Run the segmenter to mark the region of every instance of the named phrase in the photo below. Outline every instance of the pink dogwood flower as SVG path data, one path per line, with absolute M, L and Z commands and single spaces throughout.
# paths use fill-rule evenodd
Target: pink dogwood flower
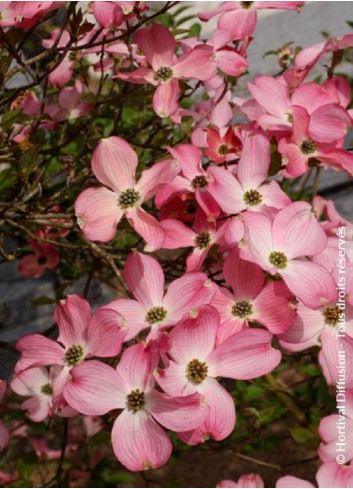
M 243 140 L 243 147 L 237 169 L 237 176 L 229 175 L 225 181 L 223 181 L 224 169 L 218 168 L 212 168 L 209 170 L 214 178 L 216 183 L 212 189 L 212 194 L 219 204 L 224 212 L 231 214 L 236 214 L 247 209 L 255 211 L 260 210 L 265 206 L 280 209 L 284 208 L 290 204 L 290 200 L 286 194 L 282 191 L 278 183 L 273 180 L 269 183 L 264 183 L 268 176 L 270 161 L 270 150 L 268 138 L 260 134 L 254 134 L 252 135 L 246 135 Z M 222 182 L 222 186 L 218 186 L 218 182 Z
M 340 241 L 338 236 L 333 237 L 328 235 L 327 247 L 319 254 L 312 257 L 312 261 L 319 264 L 325 268 L 335 277 L 337 270 L 337 257 L 344 253 L 344 259 L 347 263 L 346 268 L 346 275 L 348 280 L 349 270 L 351 266 L 349 263 L 353 257 L 353 243 L 349 243 L 347 240 L 347 247 L 344 251 L 340 251 Z M 352 287 L 347 286 L 347 288 L 352 294 L 353 290 Z M 342 260 L 341 256 L 339 260 Z M 325 229 L 323 225 L 321 226 Z
M 34 240 L 29 240 L 29 243 L 33 250 L 34 254 L 28 254 L 22 257 L 19 262 L 18 268 L 21 275 L 26 278 L 39 278 L 48 270 L 56 268 L 60 262 L 60 257 L 56 249 L 53 245 L 43 242 L 38 242 Z M 41 236 L 44 236 L 44 233 L 40 233 L 36 233 Z
M 351 124 L 351 120 L 349 115 L 345 109 L 336 100 L 332 100 L 331 92 L 325 90 L 319 85 L 315 83 L 307 83 L 299 87 L 290 95 L 289 88 L 283 79 L 279 79 L 266 75 L 260 75 L 252 82 L 248 82 L 248 89 L 258 104 L 264 112 L 256 117 L 256 122 L 264 129 L 268 129 L 276 131 L 286 131 L 290 130 L 292 124 L 294 108 L 297 106 L 304 107 L 310 115 L 310 119 L 307 130 L 311 138 L 320 143 L 328 143 L 336 141 L 345 136 L 347 129 Z
M 234 40 L 243 39 L 246 37 L 251 36 L 255 29 L 257 21 L 257 10 L 268 9 L 279 9 L 298 10 L 306 2 L 298 1 L 286 1 L 282 2 L 258 1 L 245 2 L 241 1 L 223 1 L 220 6 L 215 8 L 216 9 L 206 11 L 199 14 L 199 18 L 204 21 L 208 21 L 216 15 L 221 14 L 217 24 L 219 29 L 225 30 L 229 32 Z
M 212 60 L 213 54 L 213 50 L 212 46 L 200 45 L 179 57 L 175 56 L 176 43 L 174 38 L 168 29 L 162 25 L 157 23 L 153 23 L 147 28 L 139 29 L 134 36 L 136 43 L 145 56 L 152 68 L 141 67 L 134 71 L 126 73 L 118 73 L 117 78 L 131 81 L 135 83 L 149 83 L 157 87 L 153 97 L 153 107 L 156 113 L 161 117 L 167 117 L 176 112 L 179 106 L 178 100 L 179 94 L 179 79 L 195 79 L 203 81 L 210 79 L 216 74 L 216 63 Z
M 9 432 L 7 428 L 1 420 L 0 421 L 0 451 L 8 444 L 9 440 Z M 6 381 L 2 379 L 0 379 L 0 402 L 1 402 L 5 394 L 6 390 Z
M 345 397 L 342 396 L 343 392 L 341 392 L 340 398 L 341 402 L 338 402 L 343 408 L 341 412 L 324 417 L 321 421 L 319 427 L 319 434 L 323 442 L 319 447 L 318 452 L 320 459 L 324 462 L 335 460 L 339 453 L 344 455 L 345 463 L 352 462 L 353 458 L 353 389 L 349 390 L 345 390 L 344 393 Z M 340 446 L 340 439 L 339 435 L 344 432 L 345 438 L 345 443 Z M 341 419 L 343 415 L 345 419 Z
M 60 91 L 58 99 L 58 104 L 49 104 L 44 108 L 45 113 L 49 115 L 51 119 L 57 122 L 61 122 L 67 120 L 73 120 L 80 117 L 92 109 L 92 105 L 89 103 L 82 100 L 83 86 L 79 80 L 76 79 L 75 86 L 65 87 Z
M 259 475 L 255 474 L 244 474 L 239 478 L 237 482 L 232 480 L 223 480 L 218 483 L 216 487 L 219 488 L 264 488 L 264 483 L 262 479 Z
M 15 372 L 19 373 L 30 367 L 51 366 L 57 365 L 63 368 L 53 381 L 53 388 L 54 396 L 59 396 L 65 384 L 69 379 L 72 367 L 93 356 L 104 357 L 112 357 L 119 353 L 127 331 L 123 326 L 122 318 L 114 311 L 107 308 L 98 310 L 92 316 L 88 301 L 78 295 L 67 295 L 66 300 L 60 301 L 54 313 L 54 317 L 59 329 L 59 338 L 55 341 L 39 334 L 35 334 L 24 336 L 18 341 L 16 347 L 21 353 L 21 359 L 17 362 Z
M 120 27 L 124 20 L 129 20 L 135 18 L 137 12 L 141 13 L 148 8 L 143 2 L 135 1 L 94 1 L 90 3 L 89 10 L 94 16 L 99 25 L 105 28 L 113 31 L 117 28 Z
M 173 328 L 170 334 L 171 345 L 164 369 L 156 371 L 155 376 L 158 383 L 167 394 L 180 396 L 193 394 L 197 392 L 205 396 L 209 409 L 209 415 L 203 424 L 196 429 L 188 432 L 179 433 L 180 439 L 189 444 L 194 445 L 204 441 L 211 437 L 216 440 L 221 440 L 227 437 L 235 427 L 235 409 L 232 397 L 216 379 L 218 376 L 240 380 L 253 379 L 271 371 L 280 363 L 281 353 L 271 347 L 272 336 L 268 331 L 257 329 L 248 329 L 240 332 L 230 337 L 221 344 L 216 347 L 216 337 L 220 319 L 217 311 L 211 305 L 204 305 Z
M 0 3 L 0 26 L 9 27 L 14 27 L 27 29 L 33 26 L 49 12 L 58 8 L 67 3 L 66 1 L 41 2 L 43 1 L 36 2 L 20 1 L 5 1 Z
M 105 28 L 110 28 L 114 29 L 119 27 L 123 21 L 124 17 L 124 13 L 120 4 L 125 2 L 106 1 L 102 1 L 98 2 L 96 1 L 92 1 L 90 7 L 95 18 L 100 25 Z
M 335 461 L 331 461 L 321 465 L 316 474 L 317 488 L 351 488 L 353 485 L 353 465 L 343 465 L 339 464 Z M 276 488 L 314 488 L 315 486 L 311 483 L 309 481 L 292 476 L 286 476 L 279 478 L 276 484 Z
M 262 214 L 249 211 L 242 216 L 247 229 L 247 235 L 246 242 L 249 249 L 241 249 L 241 257 L 255 262 L 272 275 L 280 274 L 290 291 L 308 307 L 314 309 L 320 308 L 324 302 L 332 300 L 336 291 L 335 283 L 329 272 L 323 267 L 305 258 L 318 254 L 324 250 L 327 245 L 327 237 L 317 220 L 309 204 L 301 201 L 291 204 L 277 213 L 273 221 L 268 217 Z
M 36 94 L 32 91 L 27 91 L 18 97 L 12 102 L 11 106 L 11 110 L 14 110 L 18 108 L 25 114 L 31 116 L 40 112 L 41 103 Z
M 53 449 L 50 447 L 47 439 L 43 437 L 36 437 L 34 436 L 31 440 L 31 444 L 38 458 L 44 458 L 47 460 L 56 460 L 60 459 L 61 451 L 60 449 Z
M 16 470 L 12 472 L 10 472 L 0 471 L 0 481 L 4 486 L 5 487 L 11 483 L 14 482 L 21 480 L 21 477 L 17 470 Z
M 224 73 L 230 76 L 237 77 L 245 73 L 248 68 L 248 64 L 245 58 L 239 52 L 239 51 L 229 44 L 232 39 L 231 35 L 228 31 L 216 29 L 208 41 L 207 39 L 206 46 L 211 46 L 213 49 L 213 59 L 219 69 Z M 202 45 L 202 42 L 196 37 L 191 37 L 193 38 L 182 39 L 179 43 L 185 53 L 196 47 Z
M 56 399 L 53 389 L 53 382 L 60 369 L 53 367 L 49 370 L 43 367 L 33 367 L 21 371 L 14 376 L 10 384 L 11 389 L 20 396 L 26 396 L 30 398 L 21 404 L 21 409 L 27 411 L 27 415 L 32 421 L 37 422 L 43 421 L 48 417 L 54 415 L 62 403 L 62 399 Z M 70 416 L 75 414 L 72 408 L 66 409 L 66 413 Z M 65 415 L 65 409 L 64 407 L 61 414 Z
M 128 341 L 133 338 L 141 331 L 147 328 L 151 328 L 150 338 L 156 338 L 160 329 L 175 325 L 185 314 L 203 304 L 210 302 L 216 291 L 216 286 L 209 280 L 205 274 L 200 272 L 186 273 L 181 277 L 171 282 L 166 293 L 164 293 L 164 277 L 163 270 L 159 263 L 152 257 L 138 252 L 131 252 L 127 259 L 123 274 L 125 280 L 136 300 L 128 299 L 118 299 L 109 303 L 106 307 L 115 310 L 123 316 L 129 332 L 124 340 Z
M 326 219 L 321 222 L 322 227 L 328 235 L 336 237 L 340 235 L 340 229 L 344 228 L 344 235 L 340 236 L 343 237 L 347 240 L 346 245 L 348 245 L 353 242 L 353 224 L 343 217 L 336 209 L 334 201 L 330 200 L 327 200 L 320 196 L 318 196 L 313 199 L 313 206 L 318 218 L 322 216 Z M 353 262 L 353 256 L 351 260 Z
M 242 260 L 239 256 L 239 248 L 234 248 L 224 262 L 223 273 L 226 280 L 232 287 L 233 293 L 224 287 L 220 287 L 211 303 L 219 312 L 221 320 L 217 335 L 217 341 L 221 342 L 249 325 L 249 323 L 256 322 L 265 326 L 272 334 L 279 334 L 288 330 L 295 320 L 296 316 L 295 306 L 289 301 L 294 297 L 283 282 L 270 281 L 265 286 L 265 278 L 262 269 L 254 263 Z
M 334 138 L 337 141 L 342 138 L 342 131 L 346 132 L 346 127 L 340 124 L 345 121 L 341 118 L 341 113 L 337 118 L 336 107 L 334 104 L 323 106 L 325 110 L 325 115 L 321 114 L 322 110 L 318 109 L 311 117 L 304 107 L 292 106 L 293 131 L 290 138 L 283 138 L 279 141 L 278 148 L 279 153 L 283 155 L 284 168 L 283 173 L 286 178 L 295 178 L 304 174 L 308 169 L 308 165 L 310 158 L 314 158 L 329 166 L 346 171 L 348 174 L 353 175 L 353 154 L 346 150 L 331 143 Z M 319 131 L 310 131 L 310 127 L 312 118 L 320 116 L 320 125 L 324 121 L 324 127 Z M 348 119 L 345 123 L 349 124 Z
M 218 164 L 223 163 L 227 161 L 233 160 L 237 158 L 241 148 L 241 142 L 239 138 L 235 133 L 234 129 L 231 127 L 228 128 L 225 133 L 213 127 L 209 127 L 206 129 L 207 135 L 207 147 L 205 151 L 210 160 Z
M 172 453 L 172 443 L 161 426 L 173 431 L 188 430 L 195 428 L 201 424 L 207 415 L 207 408 L 200 395 L 196 394 L 185 397 L 168 396 L 154 389 L 155 382 L 151 373 L 153 362 L 151 352 L 140 342 L 124 351 L 116 370 L 109 366 L 98 361 L 91 361 L 83 363 L 72 370 L 72 379 L 65 388 L 64 395 L 68 404 L 83 414 L 96 415 L 101 415 L 116 409 L 123 409 L 115 421 L 111 434 L 113 449 L 118 460 L 131 471 L 138 471 L 156 468 L 166 463 Z
M 75 212 L 80 227 L 87 239 L 105 242 L 113 239 L 118 224 L 124 214 L 137 233 L 144 238 L 150 250 L 158 249 L 162 245 L 164 234 L 157 220 L 142 209 L 141 204 L 153 197 L 158 190 L 174 178 L 177 170 L 173 165 L 171 160 L 167 160 L 156 163 L 150 169 L 143 171 L 140 180 L 136 183 L 135 174 L 138 163 L 137 154 L 126 141 L 118 137 L 114 136 L 101 140 L 93 153 L 92 162 L 93 173 L 104 187 L 94 187 L 86 189 L 80 194 L 75 203 Z
M 232 107 L 229 101 L 230 96 L 229 92 L 224 96 L 222 98 L 222 94 L 225 88 L 223 83 L 217 90 L 213 98 L 205 101 L 203 100 L 199 101 L 195 106 L 195 111 L 193 114 L 194 119 L 198 125 L 191 135 L 192 144 L 200 148 L 208 146 L 207 137 L 207 132 L 208 128 L 212 128 L 218 130 L 220 137 L 224 138 L 227 131 L 229 130 L 227 126 L 233 117 L 233 112 Z M 236 147 L 233 137 L 230 141 L 226 140 L 229 146 Z M 230 133 L 226 136 L 230 138 Z M 216 149 L 220 149 L 218 145 Z M 234 129 L 233 132 L 235 134 Z
M 186 272 L 192 272 L 200 269 L 209 252 L 213 246 L 222 242 L 222 236 L 223 232 L 222 227 L 217 228 L 215 223 L 207 221 L 206 215 L 200 209 L 195 218 L 193 228 L 188 227 L 180 221 L 176 219 L 166 219 L 160 222 L 165 232 L 165 238 L 162 247 L 164 249 L 177 249 L 185 247 L 193 248 L 192 253 L 186 258 Z
M 170 184 L 165 186 L 158 194 L 155 200 L 157 207 L 162 207 L 166 201 L 170 199 L 173 194 L 187 192 L 193 192 L 197 202 L 208 217 L 211 222 L 219 216 L 221 209 L 227 213 L 237 213 L 243 208 L 242 199 L 243 193 L 240 186 L 233 175 L 226 169 L 216 166 L 209 166 L 207 170 L 202 167 L 202 153 L 200 149 L 190 144 L 183 144 L 175 148 L 168 148 L 168 150 L 180 165 L 182 175 L 178 175 Z
M 286 81 L 291 87 L 295 87 L 302 83 L 312 69 L 321 58 L 328 53 L 334 53 L 353 46 L 353 34 L 346 34 L 336 39 L 332 38 L 320 42 L 303 49 L 297 53 L 293 67 L 287 70 L 283 75 Z
M 163 207 L 164 203 L 170 199 L 173 194 L 185 192 L 190 193 L 194 193 L 197 202 L 208 217 L 213 219 L 219 216 L 220 210 L 219 205 L 213 197 L 210 183 L 214 180 L 212 174 L 202 167 L 202 153 L 200 149 L 190 144 L 183 144 L 175 148 L 167 148 L 178 163 L 182 171 L 182 175 L 178 175 L 170 184 L 161 189 L 156 197 L 155 201 L 158 208 Z M 225 171 L 223 168 L 220 172 Z
M 347 388 L 353 388 L 353 308 L 348 302 L 343 309 L 338 306 L 338 294 L 335 287 L 330 300 L 325 302 L 319 309 L 313 310 L 300 303 L 297 305 L 297 312 L 298 316 L 292 327 L 279 337 L 281 346 L 290 351 L 301 351 L 313 346 L 321 346 L 321 350 L 319 356 L 319 362 L 322 368 L 326 380 L 329 385 L 335 385 L 339 378 L 339 372 L 337 367 L 339 360 L 339 352 L 343 347 L 346 354 L 346 384 Z M 346 326 L 344 336 L 342 333 L 342 322 L 345 321 Z
M 192 222 L 198 209 L 197 204 L 194 200 L 192 192 L 183 192 L 173 195 L 164 203 L 162 208 L 159 211 L 159 219 L 162 221 L 168 219 L 177 219 L 183 222 Z

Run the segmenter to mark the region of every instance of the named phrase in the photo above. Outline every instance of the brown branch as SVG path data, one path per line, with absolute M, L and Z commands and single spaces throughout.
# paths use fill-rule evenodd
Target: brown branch
M 6 350 L 8 351 L 15 352 L 17 351 L 14 344 L 8 342 L 2 341 L 0 339 L 0 349 Z
M 98 256 L 106 262 L 110 267 L 114 273 L 120 284 L 128 297 L 131 297 L 131 293 L 127 287 L 120 271 L 117 267 L 115 263 L 114 258 L 108 253 L 95 243 L 88 240 L 82 234 L 81 239 L 91 250 L 94 254 Z

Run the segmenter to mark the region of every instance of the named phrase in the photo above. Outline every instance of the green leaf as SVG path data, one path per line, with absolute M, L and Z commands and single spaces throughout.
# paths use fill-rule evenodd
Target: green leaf
M 194 23 L 190 28 L 190 32 L 191 36 L 199 37 L 201 32 L 201 25 L 198 23 Z
M 26 480 L 28 480 L 31 476 L 35 469 L 37 464 L 33 461 L 28 461 L 24 459 L 20 459 L 17 464 L 17 469 L 21 476 Z
M 310 430 L 302 427 L 295 427 L 297 428 L 292 428 L 289 430 L 292 437 L 296 443 L 297 443 L 304 446 L 309 449 L 313 449 L 317 448 L 319 442 L 318 438 L 313 431 Z
M 281 155 L 276 151 L 271 154 L 271 158 L 269 172 L 269 176 L 273 176 L 275 175 L 281 170 L 282 166 L 282 155 Z
M 176 25 L 176 27 L 180 26 L 184 23 L 195 18 L 195 16 L 194 15 L 191 15 L 183 17 L 177 21 L 175 25 Z
M 102 479 L 108 483 L 109 483 L 110 488 L 112 483 L 116 484 L 119 483 L 128 484 L 132 482 L 133 480 L 133 475 L 126 472 L 121 472 L 117 471 L 113 468 L 109 467 L 107 467 L 102 470 L 101 474 L 100 474 Z
M 15 488 L 28 488 L 29 486 L 28 481 L 22 480 L 18 481 L 16 481 L 11 483 L 8 487 Z
M 0 125 L 4 131 L 7 131 L 11 129 L 14 123 L 18 123 L 20 124 L 25 122 L 29 120 L 28 116 L 22 113 L 20 109 L 16 109 L 8 112 L 3 115 L 1 120 Z
M 256 418 L 260 418 L 260 414 L 259 410 L 253 407 L 248 407 L 243 410 L 244 414 L 250 414 L 256 417 Z
M 98 432 L 92 436 L 89 442 L 89 448 L 92 449 L 100 445 L 106 445 L 110 443 L 110 433 L 106 431 L 100 431 Z
M 30 148 L 21 155 L 19 162 L 20 169 L 21 173 L 22 173 L 27 176 L 33 172 L 37 167 L 38 163 L 38 155 L 37 148 L 33 147 Z
M 177 8 L 174 12 L 174 16 L 176 17 L 182 13 L 190 7 L 188 6 L 184 6 Z
M 263 388 L 254 384 L 250 384 L 249 387 L 248 385 L 244 394 L 244 401 L 250 401 L 257 398 L 262 394 L 263 394 L 264 390 Z
M 268 50 L 270 51 L 266 51 L 263 55 L 262 57 L 264 58 L 270 55 L 278 55 L 278 52 L 274 50 Z

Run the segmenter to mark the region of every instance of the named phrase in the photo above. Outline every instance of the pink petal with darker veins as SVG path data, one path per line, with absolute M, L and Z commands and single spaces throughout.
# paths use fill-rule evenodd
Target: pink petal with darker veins
M 250 92 L 255 99 L 269 114 L 274 115 L 280 118 L 284 118 L 285 113 L 291 104 L 288 93 L 288 89 L 285 84 L 270 76 L 266 75 L 261 75 L 255 78 L 254 82 L 248 82 L 248 88 Z
M 243 141 L 243 147 L 240 159 L 238 165 L 237 176 L 244 190 L 245 191 L 250 189 L 255 190 L 267 179 L 270 163 L 270 145 L 268 139 L 264 136 L 260 134 L 253 134 L 255 135 L 245 137 Z
M 174 53 L 176 45 L 174 38 L 168 28 L 158 23 L 152 23 L 148 28 L 140 29 L 135 33 L 134 38 L 139 48 L 145 55 L 148 61 L 152 66 L 156 72 L 160 67 L 170 67 L 173 63 Z
M 256 26 L 257 18 L 257 13 L 255 9 L 246 10 L 246 9 L 239 8 L 230 12 L 226 12 L 221 15 L 218 22 L 218 28 L 229 31 L 233 39 L 243 39 L 248 36 L 252 34 Z
M 135 230 L 146 242 L 145 251 L 153 251 L 161 249 L 163 244 L 165 234 L 163 229 L 159 221 L 153 216 L 142 209 L 142 206 L 137 208 L 126 212 L 126 216 L 128 220 L 131 225 Z
M 134 413 L 125 409 L 118 417 L 114 424 L 112 432 L 112 443 L 114 452 L 118 460 L 132 472 L 156 468 L 165 464 L 168 460 L 172 452 L 172 445 L 169 438 L 161 427 L 155 422 L 150 414 L 143 410 Z
M 16 349 L 21 352 L 21 357 L 16 366 L 16 372 L 19 372 L 31 366 L 60 365 L 64 365 L 64 349 L 56 342 L 39 334 L 34 334 L 30 335 L 26 335 L 19 340 L 16 345 Z
M 118 195 L 115 193 L 103 187 L 97 188 L 97 187 L 87 189 L 81 193 L 75 202 L 75 213 L 77 217 L 78 223 L 86 238 L 92 240 L 107 242 L 114 238 L 117 226 L 124 213 L 124 211 L 118 207 Z
M 86 341 L 86 331 L 91 318 L 91 309 L 87 300 L 76 294 L 69 294 L 65 300 L 61 300 L 55 310 L 54 314 L 54 318 L 59 328 L 59 334 L 58 341 L 62 343 L 66 348 L 76 343 L 81 344 Z
M 137 154 L 125 140 L 119 137 L 112 136 L 108 138 L 101 139 L 93 154 L 92 161 L 92 169 L 96 177 L 102 184 L 118 193 L 124 190 L 135 186 L 135 173 L 138 162 Z
M 144 306 L 147 308 L 162 304 L 164 293 L 164 276 L 163 271 L 159 263 L 153 257 L 134 251 L 128 255 L 123 273 L 123 274 L 127 284 L 137 300 Z
M 181 277 L 173 281 L 170 285 L 163 301 L 163 305 L 169 312 L 169 321 L 175 322 L 181 319 L 184 314 L 188 313 L 193 309 L 208 303 L 211 301 L 216 292 L 216 286 L 207 277 L 204 273 L 197 272 L 185 273 L 182 277 Z
M 98 361 L 93 360 L 84 362 L 72 369 L 70 373 L 72 378 L 70 382 L 65 387 L 64 392 L 64 396 L 68 404 L 75 409 L 80 412 L 87 415 L 102 415 L 114 409 L 121 409 L 125 407 L 125 400 L 127 393 L 125 385 L 119 374 L 110 366 Z
M 179 79 L 187 79 L 194 78 L 203 81 L 209 80 L 215 76 L 217 71 L 217 66 L 213 59 L 213 48 L 210 46 L 202 45 L 196 47 L 184 55 L 181 56 L 173 67 L 173 76 Z
M 132 390 L 138 389 L 141 391 L 149 390 L 155 384 L 153 377 L 151 377 L 151 370 L 153 370 L 153 361 L 150 349 L 141 342 L 139 342 L 124 351 L 120 361 L 117 366 L 116 370 L 123 380 L 128 392 Z
M 123 328 L 123 318 L 114 311 L 106 307 L 98 310 L 94 313 L 88 325 L 87 332 L 87 352 L 94 356 L 103 357 L 113 357 L 119 354 L 123 343 L 128 332 L 126 328 Z
M 157 422 L 171 431 L 187 431 L 198 427 L 203 423 L 208 414 L 208 409 L 201 396 L 197 393 L 189 396 L 179 397 L 170 397 L 155 390 L 153 390 L 148 397 L 147 408 Z
M 280 271 L 284 281 L 292 293 L 298 298 L 308 307 L 314 309 L 320 308 L 325 301 L 332 302 L 336 296 L 336 288 L 334 279 L 326 269 L 315 263 L 305 260 L 296 259 L 289 262 L 286 268 Z
M 271 345 L 272 336 L 268 331 L 256 329 L 247 329 L 235 334 L 224 341 L 207 357 L 206 362 L 209 366 L 209 374 L 213 377 L 226 377 L 241 380 L 246 380 L 258 377 L 267 374 L 277 367 L 281 359 L 281 354 L 279 350 L 273 349 Z M 257 360 L 261 357 L 262 359 L 261 363 Z
M 318 222 L 309 203 L 303 201 L 299 201 L 291 204 L 279 212 L 275 218 L 273 224 L 272 231 L 274 250 L 284 252 L 288 259 L 298 258 L 296 257 L 314 255 L 320 253 L 327 245 L 327 236 Z
M 180 90 L 179 83 L 177 79 L 173 79 L 167 82 L 163 82 L 159 84 L 153 96 L 153 108 L 157 115 L 161 117 L 169 117 L 177 111 L 179 107 L 179 102 L 178 102 Z
M 203 393 L 209 409 L 209 414 L 205 421 L 200 426 L 194 430 L 186 432 L 179 432 L 178 435 L 181 440 L 190 445 L 195 445 L 205 441 L 210 437 L 215 440 L 222 440 L 231 434 L 234 428 L 236 419 L 234 402 L 231 396 L 224 387 L 221 386 L 216 379 L 208 378 L 201 384 L 199 391 Z

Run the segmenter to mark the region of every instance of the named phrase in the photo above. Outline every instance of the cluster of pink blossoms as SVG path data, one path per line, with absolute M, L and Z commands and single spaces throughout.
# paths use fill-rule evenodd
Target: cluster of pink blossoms
M 115 57 L 121 60 L 119 72 L 111 72 L 116 81 L 154 85 L 153 108 L 156 114 L 177 123 L 190 116 L 195 124 L 189 141 L 167 149 L 167 155 L 137 176 L 138 156 L 130 144 L 118 135 L 102 139 L 94 151 L 91 164 L 98 185 L 83 190 L 74 204 L 78 224 L 87 240 L 107 242 L 114 238 L 123 217 L 146 244 L 143 252 L 134 250 L 129 254 L 122 274 L 134 298 L 118 298 L 92 314 L 87 300 L 72 294 L 58 304 L 54 315 L 60 332 L 56 341 L 37 334 L 23 337 L 16 346 L 21 353 L 10 388 L 26 398 L 22 406 L 33 421 L 41 421 L 50 416 L 103 415 L 111 411 L 117 413 L 111 434 L 113 449 L 119 461 L 132 471 L 159 467 L 168 461 L 173 447 L 164 429 L 174 431 L 182 441 L 193 446 L 208 439 L 223 440 L 231 434 L 237 422 L 233 399 L 222 383 L 222 379 L 249 380 L 269 373 L 281 363 L 281 348 L 294 353 L 315 346 L 320 348 L 319 361 L 328 386 L 339 382 L 338 357 L 342 344 L 346 353 L 347 423 L 349 430 L 346 462 L 353 460 L 353 227 L 336 212 L 332 202 L 316 197 L 311 203 L 291 200 L 283 189 L 283 178 L 294 179 L 306 173 L 309 167 L 332 168 L 353 175 L 353 155 L 343 147 L 347 130 L 353 125 L 350 86 L 344 77 L 332 76 L 322 84 L 304 81 L 321 56 L 353 45 L 351 35 L 302 50 L 295 58 L 294 64 L 277 76 L 260 75 L 247 84 L 248 98 L 234 97 L 224 78 L 241 76 L 248 70 L 247 51 L 256 23 L 257 9 L 272 8 L 298 9 L 304 2 L 224 2 L 218 9 L 199 15 L 203 21 L 220 14 L 217 29 L 206 43 L 195 37 L 177 42 L 167 27 L 155 22 L 136 31 L 132 47 L 120 42 L 110 44 L 103 61 L 105 69 L 113 70 Z M 84 86 L 79 82 L 67 87 L 75 62 L 68 57 L 51 75 L 50 84 L 62 88 L 57 103 L 46 106 L 47 124 L 57 124 L 66 119 L 79 117 L 91 109 L 82 98 Z M 323 443 L 318 453 L 323 463 L 317 474 L 318 487 L 352 487 L 353 466 L 339 466 L 335 461 L 336 419 L 334 414 L 322 420 L 319 431 Z M 97 39 L 106 39 L 136 13 L 135 2 L 92 2 L 91 11 L 103 30 Z M 166 285 L 158 251 L 189 249 L 183 276 Z M 195 80 L 207 95 L 188 110 L 179 106 L 180 80 Z M 346 239 L 344 258 L 346 264 L 345 309 L 338 307 L 340 238 Z M 245 487 L 264 487 L 259 476 L 244 476 L 240 482 L 222 481 L 218 487 Z M 287 477 L 279 479 L 277 487 L 313 487 L 310 483 Z M 25 114 L 38 109 L 39 102 L 33 93 L 20 103 Z M 281 164 L 276 178 L 272 178 L 271 157 L 276 153 Z M 346 336 L 339 339 L 341 316 L 345 314 Z M 116 368 L 98 359 L 119 357 Z M 6 443 L 6 432 L 0 424 L 0 443 Z M 205 260 L 211 263 L 209 276 L 202 271 Z M 92 31 L 79 41 L 83 46 L 94 35 Z M 70 41 L 64 30 L 60 42 L 63 47 Z M 43 250 L 33 244 L 34 254 L 39 257 Z M 233 122 L 239 116 L 248 118 L 243 124 Z M 45 45 L 54 45 L 55 31 Z M 344 226 L 345 236 L 339 234 Z

